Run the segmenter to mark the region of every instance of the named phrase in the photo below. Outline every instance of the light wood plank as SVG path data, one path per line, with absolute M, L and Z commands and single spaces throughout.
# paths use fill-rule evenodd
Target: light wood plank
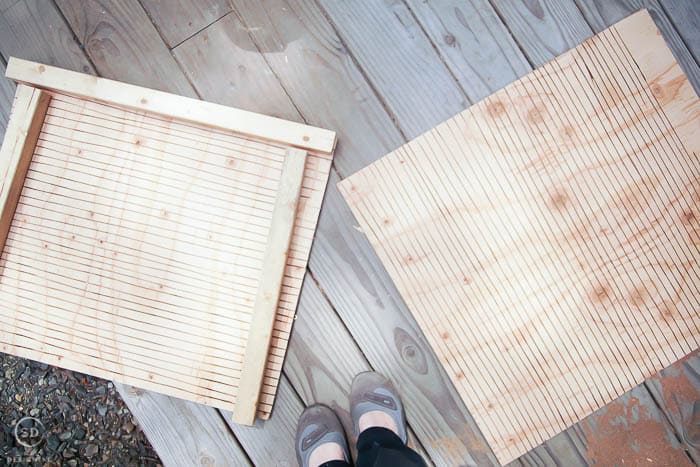
M 549 2 L 536 0 L 528 2 L 494 2 L 493 4 L 534 67 L 540 66 L 579 44 L 594 34 L 579 12 L 573 0 L 565 0 L 554 2 Z
M 0 186 L 0 252 L 3 251 L 10 228 L 24 183 L 26 174 L 29 167 L 50 100 L 48 93 L 28 86 L 20 85 L 17 89 L 13 106 L 12 116 L 0 150 L 0 178 L 2 182 Z
M 146 10 L 168 46 L 173 48 L 231 11 L 231 5 L 226 0 L 200 0 L 196 2 L 185 0 L 143 0 L 141 5 Z
M 330 0 L 320 0 L 321 4 L 343 42 L 375 88 L 379 89 L 386 106 L 409 138 L 415 137 L 426 129 L 453 115 L 467 106 L 468 100 L 447 70 L 406 5 L 400 1 L 380 2 L 369 0 L 358 0 L 350 2 L 341 2 Z M 405 95 L 406 90 L 412 90 L 409 100 Z M 417 114 L 415 108 L 421 108 Z
M 459 82 L 472 103 L 482 99 L 530 71 L 530 66 L 510 34 L 487 0 L 465 2 L 456 0 L 433 2 L 418 0 L 409 0 L 407 3 Z
M 29 61 L 10 58 L 5 75 L 17 81 L 91 100 L 96 100 L 137 110 L 235 132 L 243 135 L 295 146 L 328 154 L 332 153 L 335 146 L 335 132 L 300 124 L 242 110 L 171 94 L 104 78 L 95 77 Z
M 602 2 L 594 0 L 577 0 L 577 4 L 594 31 L 598 32 L 619 21 L 642 8 L 647 9 L 654 19 L 655 23 L 661 31 L 665 40 L 697 93 L 700 93 L 700 67 L 687 48 L 676 29 L 657 0 L 613 0 Z M 691 18 L 693 13 L 689 13 Z
M 262 271 L 260 273 L 255 301 L 253 307 L 253 318 L 250 326 L 233 419 L 235 423 L 252 424 L 256 415 L 261 388 L 280 296 L 283 277 L 288 259 L 288 253 L 296 218 L 307 155 L 306 151 L 291 148 L 287 150 L 282 168 L 280 184 L 272 213 L 272 221 L 267 239 Z
M 106 0 L 58 0 L 57 4 L 94 64 L 99 74 L 103 76 L 119 76 L 120 80 L 130 83 L 193 98 L 197 97 L 191 85 L 181 73 L 173 73 L 172 70 L 177 68 L 173 58 L 139 3 L 135 1 L 117 2 Z
M 92 65 L 75 41 L 70 28 L 66 23 L 52 1 L 38 0 L 21 0 L 14 3 L 0 13 L 0 50 L 5 58 L 13 56 L 36 61 L 53 65 L 59 65 L 65 68 L 86 73 L 95 73 Z
M 691 156 L 700 144 L 696 129 L 700 103 L 647 15 L 643 11 L 441 125 L 340 183 L 342 191 L 415 314 L 502 462 L 514 458 L 607 403 L 696 347 L 700 318 L 693 292 L 698 286 L 683 264 L 694 265 L 695 226 L 685 227 L 698 161 Z M 630 202 L 630 190 L 652 190 L 639 199 L 654 200 L 653 206 L 640 205 L 620 223 L 618 213 Z M 646 244 L 656 245 L 640 258 L 636 235 L 640 222 L 655 225 L 656 233 L 644 227 Z M 666 118 L 672 121 L 673 143 L 648 136 L 663 131 L 650 129 Z M 602 313 L 607 326 L 617 326 L 619 333 L 600 332 L 595 313 Z M 554 310 L 574 310 L 565 322 L 547 315 Z M 620 237 L 601 237 L 587 228 L 607 232 L 615 224 Z M 677 307 L 670 316 L 659 314 L 678 293 Z M 578 129 L 569 139 L 552 137 L 568 127 Z M 644 169 L 626 159 L 637 152 L 644 157 Z M 584 64 L 593 79 L 584 81 L 576 79 Z M 582 154 L 604 154 L 605 161 L 586 161 Z M 648 300 L 636 300 L 640 286 L 648 291 L 649 285 Z M 582 235 L 587 249 L 584 261 L 577 241 Z M 517 384 L 525 385 L 509 403 L 505 402 Z M 667 173 L 670 165 L 675 173 L 660 181 L 652 174 Z M 623 134 L 609 141 L 599 136 L 613 132 Z M 629 306 L 645 310 L 633 315 L 625 311 Z M 602 153 L 586 146 L 604 144 Z M 645 119 L 630 120 L 629 114 L 644 115 Z M 602 182 L 609 188 L 603 194 L 597 186 Z M 656 98 L 639 101 L 638 93 Z M 566 204 L 557 203 L 563 189 Z M 476 370 L 488 361 L 489 371 Z M 579 312 L 593 316 L 582 322 Z M 537 207 L 543 197 L 549 208 Z M 666 212 L 662 227 L 655 222 Z M 636 82 L 620 81 L 629 74 Z M 605 260 L 622 254 L 625 260 Z M 600 350 L 601 342 L 615 350 Z M 670 238 L 659 242 L 660 231 Z M 545 245 L 531 240 L 547 238 Z M 524 432 L 531 440 L 522 445 Z M 593 292 L 593 305 L 586 301 Z
M 137 388 L 132 386 L 115 383 L 116 388 L 134 416 L 151 444 L 158 454 L 164 465 L 171 466 L 213 465 L 220 466 L 249 466 L 251 462 L 217 411 L 209 407 Z

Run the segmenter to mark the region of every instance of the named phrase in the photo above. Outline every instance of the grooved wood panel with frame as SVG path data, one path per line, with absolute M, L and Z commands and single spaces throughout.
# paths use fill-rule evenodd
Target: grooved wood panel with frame
M 270 415 L 330 168 L 336 135 L 327 130 L 21 60 L 10 59 L 6 75 L 20 82 L 0 155 L 0 248 L 4 244 L 0 261 L 0 314 L 4 323 L 0 331 L 1 351 L 232 411 L 236 422 L 252 424 L 256 415 L 266 420 Z
M 700 102 L 645 9 L 631 16 L 342 181 L 338 186 L 501 463 L 509 462 L 595 411 L 698 347 L 700 340 L 700 211 Z

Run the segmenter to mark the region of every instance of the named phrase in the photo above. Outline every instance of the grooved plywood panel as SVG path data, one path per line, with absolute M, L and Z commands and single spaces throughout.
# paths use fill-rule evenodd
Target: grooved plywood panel
M 255 300 L 287 146 L 250 139 L 237 134 L 53 92 L 0 262 L 0 350 L 228 410 L 234 410 Z M 332 158 L 309 151 L 267 362 L 257 416 L 268 419 L 271 411 Z
M 339 183 L 339 187 L 501 463 L 509 462 L 611 401 L 661 369 L 697 348 L 700 341 L 700 210 L 700 103 L 646 10 L 639 12 L 601 33 Z

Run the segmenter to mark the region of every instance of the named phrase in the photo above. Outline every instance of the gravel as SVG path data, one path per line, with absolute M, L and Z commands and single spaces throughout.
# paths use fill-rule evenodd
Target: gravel
M 160 466 L 161 462 L 130 412 L 116 391 L 112 383 L 101 379 L 0 353 L 0 465 L 82 466 L 91 465 L 127 465 Z

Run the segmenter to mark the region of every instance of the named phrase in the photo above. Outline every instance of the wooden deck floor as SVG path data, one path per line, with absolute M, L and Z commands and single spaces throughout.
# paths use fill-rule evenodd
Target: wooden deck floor
M 348 425 L 347 392 L 354 373 L 371 368 L 383 372 L 397 384 L 405 400 L 412 444 L 436 465 L 491 464 L 496 461 L 368 243 L 335 187 L 339 180 L 643 6 L 650 10 L 696 90 L 700 90 L 700 4 L 692 0 L 273 0 L 0 0 L 0 68 L 14 56 L 334 129 L 339 133 L 339 143 L 272 419 L 254 428 L 230 425 L 228 413 L 128 387 L 119 389 L 165 463 L 169 465 L 248 465 L 295 465 L 292 442 L 297 418 L 304 406 L 319 400 L 342 410 Z M 526 465 L 639 464 L 682 465 L 700 461 L 700 358 L 697 353 L 628 392 L 617 401 L 519 459 Z M 4 131 L 14 85 L 0 78 L 0 134 Z

